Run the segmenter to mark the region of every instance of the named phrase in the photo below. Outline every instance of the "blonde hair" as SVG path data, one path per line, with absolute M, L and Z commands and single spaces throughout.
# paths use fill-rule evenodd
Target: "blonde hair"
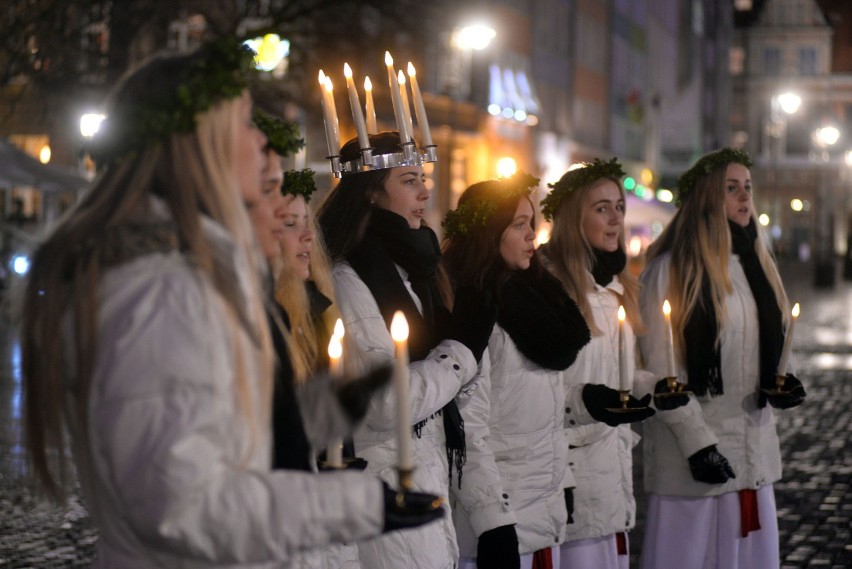
M 684 327 L 701 299 L 703 286 L 708 285 L 718 329 L 717 344 L 727 317 L 725 297 L 733 291 L 728 264 L 731 248 L 731 236 L 725 208 L 726 174 L 728 164 L 723 164 L 699 179 L 664 231 L 649 248 L 647 254 L 648 262 L 667 252 L 671 254 L 668 298 L 672 306 L 672 323 L 676 346 L 682 346 Z M 762 268 L 773 290 L 786 326 L 789 317 L 787 296 L 775 263 L 752 208 L 751 219 L 758 229 L 755 250 Z
M 321 362 L 336 321 L 339 317 L 339 311 L 336 304 L 330 263 L 321 234 L 318 229 L 310 204 L 305 203 L 308 216 L 308 228 L 315 234 L 311 252 L 310 271 L 309 280 L 313 281 L 319 291 L 332 302 L 331 306 L 314 321 L 311 311 L 310 301 L 305 283 L 292 267 L 288 267 L 282 258 L 276 269 L 275 290 L 275 297 L 288 314 L 291 324 L 289 348 L 296 382 L 302 383 L 315 373 Z M 293 200 L 300 196 L 285 195 L 285 199 Z
M 233 341 L 236 365 L 235 398 L 252 431 L 252 443 L 246 451 L 246 457 L 254 450 L 260 427 L 268 423 L 268 409 L 255 409 L 248 385 L 260 381 L 265 401 L 270 400 L 272 376 L 272 347 L 262 305 L 259 258 L 255 255 L 253 231 L 237 189 L 235 166 L 238 121 L 245 121 L 237 98 L 216 103 L 210 110 L 198 115 L 195 132 L 172 135 L 107 168 L 83 201 L 62 220 L 35 255 L 24 292 L 22 334 L 26 443 L 34 474 L 51 499 L 64 499 L 68 472 L 65 455 L 66 439 L 63 421 L 80 429 L 79 443 L 83 452 L 85 468 L 90 468 L 91 450 L 88 446 L 88 397 L 97 356 L 98 287 L 109 267 L 105 259 L 110 242 L 102 237 L 103 231 L 150 219 L 150 196 L 157 196 L 165 203 L 173 222 L 179 249 L 192 259 L 193 266 L 210 280 L 224 304 L 231 337 L 236 339 L 242 327 L 258 345 L 261 377 L 247 377 L 247 360 L 258 355 Z M 114 94 L 113 105 L 125 107 L 175 88 L 169 70 L 193 61 L 191 55 L 156 58 L 125 76 Z M 246 300 L 233 276 L 233 267 L 225 266 L 214 254 L 200 223 L 204 214 L 224 227 L 247 256 L 251 271 L 246 276 L 254 292 Z M 62 322 L 69 315 L 73 328 L 73 346 L 65 351 Z M 74 369 L 70 369 L 63 355 L 73 353 Z M 72 405 L 66 404 L 70 388 Z
M 604 334 L 596 325 L 588 298 L 589 294 L 594 290 L 591 274 L 594 267 L 594 250 L 582 230 L 586 212 L 585 203 L 590 191 L 605 181 L 611 181 L 618 187 L 621 198 L 625 198 L 624 191 L 618 179 L 605 177 L 567 193 L 554 216 L 551 237 L 544 250 L 549 266 L 554 274 L 562 283 L 570 297 L 576 302 L 588 325 L 592 335 L 599 336 Z M 624 290 L 623 295 L 617 295 L 636 334 L 644 334 L 644 326 L 639 309 L 639 283 L 626 266 L 618 275 Z M 623 222 L 619 238 L 619 249 L 626 251 Z

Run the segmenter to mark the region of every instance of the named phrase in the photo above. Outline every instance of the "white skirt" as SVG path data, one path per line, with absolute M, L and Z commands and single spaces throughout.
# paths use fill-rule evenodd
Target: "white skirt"
M 477 569 L 476 562 L 476 558 L 461 557 L 459 562 L 458 569 Z M 528 554 L 520 554 L 520 569 L 532 569 L 533 565 L 533 553 Z M 560 551 L 558 547 L 552 547 L 551 550 L 552 559 L 554 568 L 560 568 Z
M 561 569 L 593 568 L 598 569 L 629 569 L 629 540 L 625 532 L 625 543 L 627 547 L 627 554 L 619 555 L 617 550 L 616 535 L 612 535 L 569 541 L 562 544 L 560 548 Z
M 767 485 L 757 490 L 758 515 L 761 529 L 749 533 L 747 537 L 741 537 L 740 504 L 737 491 L 710 497 L 690 497 L 649 494 L 648 515 L 640 562 L 640 569 L 668 569 L 674 567 L 681 569 L 777 569 L 780 564 L 777 517 L 773 486 Z

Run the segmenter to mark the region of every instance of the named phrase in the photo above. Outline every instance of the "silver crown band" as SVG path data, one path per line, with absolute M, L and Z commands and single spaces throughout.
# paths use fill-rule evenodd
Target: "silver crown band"
M 344 162 L 340 161 L 338 156 L 329 157 L 335 178 L 367 171 L 409 166 L 420 166 L 425 163 L 437 162 L 437 145 L 432 145 L 422 148 L 423 152 L 418 152 L 413 142 L 400 145 L 402 152 L 375 155 L 371 154 L 372 149 L 362 149 L 362 156 L 365 150 L 369 150 L 372 164 L 365 163 L 364 156 Z

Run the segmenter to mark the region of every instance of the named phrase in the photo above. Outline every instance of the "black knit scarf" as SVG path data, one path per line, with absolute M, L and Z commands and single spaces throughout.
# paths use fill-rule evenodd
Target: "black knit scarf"
M 745 228 L 729 221 L 732 243 L 732 250 L 738 257 L 757 307 L 759 334 L 760 387 L 773 388 L 775 384 L 775 377 L 784 339 L 781 313 L 773 290 L 760 264 L 754 245 L 757 235 L 757 230 L 753 220 Z M 724 393 L 720 354 L 715 344 L 718 328 L 710 294 L 709 281 L 705 278 L 700 299 L 685 325 L 684 334 L 689 388 L 697 394 L 719 395 Z
M 422 360 L 442 340 L 440 331 L 445 328 L 450 315 L 442 300 L 436 284 L 436 275 L 441 252 L 436 235 L 427 226 L 412 230 L 404 218 L 387 210 L 375 207 L 362 242 L 346 257 L 349 263 L 370 290 L 388 327 L 396 310 L 402 310 L 409 325 L 409 349 L 411 361 Z M 466 457 L 463 420 L 454 399 L 450 400 L 439 412 L 443 418 L 449 467 L 449 477 L 451 483 L 453 466 L 457 470 L 459 486 Z M 423 310 L 421 314 L 394 265 L 398 265 L 406 271 L 413 290 L 420 300 Z M 420 437 L 425 420 L 414 426 L 415 435 Z
M 626 265 L 627 258 L 625 253 L 620 247 L 612 252 L 603 251 L 598 249 L 593 249 L 594 257 L 594 264 L 592 274 L 594 279 L 597 284 L 603 287 L 607 286 L 612 280 L 614 276 L 621 273 Z
M 530 269 L 522 271 L 513 271 L 498 294 L 499 309 L 497 322 L 506 331 L 522 354 L 528 359 L 542 368 L 557 370 L 567 369 L 575 360 L 581 348 L 590 341 L 590 331 L 577 305 L 567 294 L 559 281 L 547 272 Z

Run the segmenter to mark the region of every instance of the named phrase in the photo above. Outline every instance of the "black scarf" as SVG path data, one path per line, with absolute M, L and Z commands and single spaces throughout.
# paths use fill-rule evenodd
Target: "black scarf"
M 411 230 L 404 218 L 388 210 L 374 208 L 363 241 L 346 257 L 349 263 L 370 290 L 388 327 L 395 311 L 402 310 L 409 325 L 409 350 L 412 361 L 423 360 L 442 338 L 439 330 L 445 329 L 450 315 L 441 298 L 436 283 L 437 270 L 440 259 L 440 249 L 436 234 L 426 226 Z M 460 482 L 466 456 L 463 421 L 455 400 L 451 400 L 441 409 L 445 431 L 450 481 L 452 481 L 452 470 L 454 465 Z M 422 316 L 394 265 L 402 267 L 407 273 L 413 289 L 421 302 L 423 310 Z M 414 426 L 416 436 L 420 436 L 425 420 Z
M 557 370 L 567 369 L 575 360 L 581 348 L 590 341 L 590 331 L 577 305 L 567 294 L 559 281 L 545 270 L 537 274 L 532 269 L 512 272 L 500 291 L 497 322 L 507 333 L 524 356 L 542 368 Z
M 612 280 L 614 276 L 621 273 L 626 265 L 627 259 L 625 253 L 620 247 L 612 252 L 593 249 L 594 257 L 594 264 L 592 272 L 593 277 L 596 283 L 603 287 L 607 286 Z
M 737 255 L 744 272 L 757 308 L 759 334 L 760 388 L 775 388 L 775 377 L 784 339 L 781 313 L 773 290 L 761 266 L 754 246 L 757 235 L 757 229 L 753 219 L 746 228 L 729 221 L 733 253 Z M 689 389 L 700 395 L 719 395 L 724 393 L 721 371 L 721 357 L 715 344 L 718 328 L 710 294 L 709 280 L 705 279 L 699 301 L 685 325 L 684 332 Z

